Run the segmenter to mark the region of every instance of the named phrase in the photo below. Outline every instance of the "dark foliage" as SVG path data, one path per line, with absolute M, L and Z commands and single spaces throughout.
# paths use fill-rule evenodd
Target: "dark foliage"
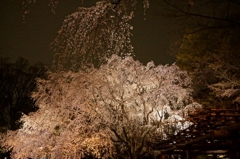
M 3 132 L 7 130 L 15 130 L 19 128 L 21 124 L 19 120 L 22 115 L 22 113 L 27 114 L 37 110 L 37 107 L 35 106 L 35 102 L 30 96 L 31 92 L 36 88 L 36 84 L 35 79 L 40 77 L 44 77 L 46 69 L 42 64 L 30 65 L 28 61 L 22 58 L 18 58 L 15 63 L 11 63 L 8 58 L 0 58 L 0 115 L 0 130 Z

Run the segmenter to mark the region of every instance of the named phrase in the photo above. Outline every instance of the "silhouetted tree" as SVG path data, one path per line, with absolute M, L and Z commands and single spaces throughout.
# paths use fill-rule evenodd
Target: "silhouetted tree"
M 36 78 L 43 78 L 45 73 L 46 69 L 42 64 L 30 65 L 27 60 L 22 58 L 18 58 L 15 63 L 11 63 L 8 58 L 1 58 L 0 61 L 0 117 L 0 121 L 1 127 L 6 129 L 15 130 L 19 128 L 20 124 L 19 120 L 23 114 L 28 114 L 29 112 L 36 111 L 37 107 L 35 104 L 35 100 L 31 98 L 32 91 L 36 89 Z
M 194 81 L 196 98 L 204 104 L 209 106 L 222 107 L 230 106 L 234 103 L 240 103 L 239 97 L 240 95 L 239 89 L 240 87 L 239 83 L 240 79 L 239 64 L 238 60 L 240 59 L 238 52 L 239 48 L 240 40 L 239 41 L 240 34 L 239 30 L 240 26 L 240 2 L 235 0 L 219 0 L 215 1 L 201 0 L 179 1 L 175 0 L 162 0 L 168 5 L 170 9 L 168 13 L 169 16 L 178 19 L 182 25 L 181 37 L 175 40 L 176 42 L 173 50 L 173 53 L 176 57 L 178 65 L 183 69 L 187 70 Z

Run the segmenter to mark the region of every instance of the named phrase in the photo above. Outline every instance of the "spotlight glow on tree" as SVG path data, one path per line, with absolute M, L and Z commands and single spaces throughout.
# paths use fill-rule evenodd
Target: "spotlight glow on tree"
M 167 138 L 169 134 L 173 134 L 182 129 L 188 127 L 190 123 L 184 120 L 190 112 L 201 106 L 197 103 L 193 102 L 191 96 L 192 92 L 191 87 L 191 82 L 186 72 L 182 71 L 175 65 L 167 66 L 156 66 L 151 62 L 145 66 L 139 62 L 130 57 L 124 59 L 115 55 L 108 59 L 107 64 L 103 65 L 98 69 L 92 69 L 87 71 L 53 73 L 49 71 L 49 76 L 47 80 L 38 79 L 38 90 L 32 96 L 37 102 L 40 108 L 37 112 L 23 118 L 24 123 L 23 128 L 15 132 L 10 132 L 2 143 L 9 148 L 13 148 L 13 158 L 23 158 L 28 156 L 34 158 L 46 156 L 53 158 L 79 158 L 89 155 L 99 158 L 113 158 L 117 156 L 121 156 L 125 158 L 139 158 L 152 151 L 152 144 L 156 143 L 159 139 L 163 140 Z

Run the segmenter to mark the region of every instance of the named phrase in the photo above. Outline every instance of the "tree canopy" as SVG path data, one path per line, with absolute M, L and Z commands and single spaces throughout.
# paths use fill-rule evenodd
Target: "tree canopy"
M 75 12 L 65 17 L 61 27 L 57 34 L 57 35 L 51 46 L 51 47 L 55 54 L 53 64 L 53 68 L 58 70 L 69 69 L 77 71 L 79 69 L 83 69 L 94 66 L 99 67 L 104 62 L 106 58 L 110 57 L 113 53 L 123 57 L 126 56 L 133 55 L 133 47 L 131 43 L 131 39 L 133 26 L 128 23 L 133 18 L 136 7 L 137 0 L 127 1 L 129 0 L 98 0 L 94 6 L 88 7 L 83 7 L 79 6 Z M 22 5 L 24 12 L 24 17 L 28 14 L 31 7 L 37 1 L 33 0 L 28 1 L 26 0 L 22 0 Z M 52 7 L 53 11 L 62 0 L 49 0 L 49 5 Z M 142 0 L 144 9 L 148 8 L 149 4 L 148 0 Z
M 88 8 L 79 7 L 74 13 L 66 17 L 59 32 L 52 45 L 55 53 L 55 59 L 53 63 L 54 67 L 61 70 L 65 68 L 69 68 L 73 70 L 84 69 L 84 67 L 99 66 L 104 63 L 106 58 L 110 57 L 113 53 L 118 55 L 122 57 L 133 55 L 133 47 L 131 43 L 131 31 L 134 27 L 129 24 L 129 22 L 133 17 L 136 6 L 137 0 L 130 1 L 124 0 L 117 1 L 101 0 L 96 3 L 96 5 Z M 143 0 L 145 10 L 148 6 L 148 0 Z
M 184 120 L 189 113 L 201 107 L 199 104 L 193 101 L 192 96 L 191 81 L 186 72 L 180 70 L 176 65 L 168 66 L 156 66 L 151 62 L 145 66 L 139 62 L 130 57 L 123 59 L 116 55 L 109 58 L 107 64 L 103 65 L 98 69 L 91 69 L 87 71 L 79 71 L 74 73 L 70 71 L 58 73 L 50 72 L 47 80 L 39 79 L 37 92 L 33 93 L 32 97 L 37 100 L 37 104 L 40 108 L 38 111 L 27 116 L 22 119 L 24 123 L 23 128 L 14 132 L 9 132 L 6 137 L 2 142 L 7 148 L 13 148 L 13 158 L 36 157 L 50 156 L 54 158 L 77 158 L 89 155 L 99 158 L 112 158 L 117 155 L 126 158 L 140 158 L 149 153 L 151 153 L 158 140 L 167 139 L 169 135 L 187 127 L 192 124 Z
M 70 65 L 70 69 L 78 69 L 84 66 L 92 65 L 94 64 L 98 66 L 102 63 L 105 58 L 110 56 L 114 51 L 114 53 L 122 56 L 131 55 L 133 54 L 133 47 L 130 39 L 132 26 L 127 22 L 133 17 L 133 12 L 125 13 L 121 10 L 116 10 L 115 4 L 110 3 L 107 1 L 99 1 L 95 6 L 88 8 L 84 8 L 80 7 L 77 11 L 70 15 L 66 17 L 59 32 L 56 38 L 53 43 L 54 50 L 56 54 L 54 64 L 56 63 L 57 67 L 60 69 L 66 68 L 66 65 Z

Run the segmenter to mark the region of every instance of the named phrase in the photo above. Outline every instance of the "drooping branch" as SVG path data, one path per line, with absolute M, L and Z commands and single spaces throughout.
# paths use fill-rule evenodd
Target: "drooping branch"
M 231 5 L 232 1 L 221 1 L 217 8 L 215 8 L 211 6 L 215 5 L 215 2 L 209 1 L 199 1 L 197 0 L 192 3 L 183 2 L 179 2 L 175 0 L 170 1 L 166 0 L 162 0 L 173 10 L 170 11 L 171 17 L 176 18 L 181 18 L 181 21 L 184 21 L 184 31 L 186 31 L 191 34 L 201 31 L 209 29 L 220 29 L 228 27 L 229 28 L 235 28 L 239 26 L 240 24 L 237 17 L 239 17 L 237 9 L 238 11 L 240 7 L 240 6 L 236 5 Z
M 239 25 L 240 23 L 236 21 L 234 21 L 228 18 L 220 17 L 216 17 L 208 15 L 194 13 L 188 10 L 186 11 L 175 5 L 166 0 L 163 0 L 165 3 L 177 10 L 181 13 L 183 14 L 181 16 L 181 14 L 176 17 L 187 16 L 191 16 L 198 17 L 206 19 L 210 19 L 214 20 L 227 22 L 237 24 Z

